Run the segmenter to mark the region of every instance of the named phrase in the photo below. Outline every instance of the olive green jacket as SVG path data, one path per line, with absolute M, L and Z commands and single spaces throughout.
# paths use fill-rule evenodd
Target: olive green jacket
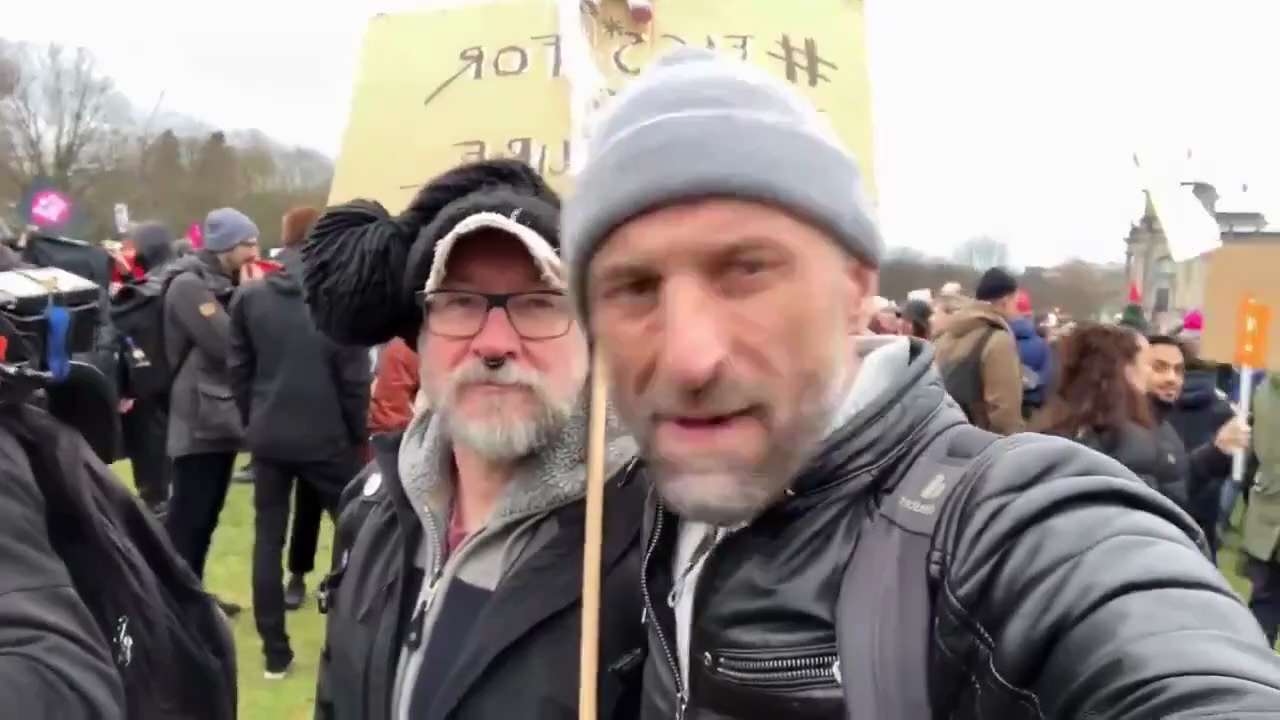
M 1280 374 L 1273 373 L 1258 386 L 1254 402 L 1253 446 L 1259 463 L 1246 514 L 1243 535 L 1243 548 L 1248 555 L 1261 560 L 1279 560 L 1280 542 Z

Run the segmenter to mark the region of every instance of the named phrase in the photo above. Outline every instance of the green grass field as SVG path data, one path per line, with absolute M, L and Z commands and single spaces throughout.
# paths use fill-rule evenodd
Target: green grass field
M 252 485 L 232 484 L 207 561 L 206 582 L 208 590 L 221 598 L 240 604 L 245 609 L 233 622 L 237 648 L 239 679 L 239 717 L 243 720 L 303 720 L 312 718 L 317 665 L 324 634 L 323 617 L 318 612 L 314 598 L 315 587 L 328 569 L 331 555 L 332 526 L 327 516 L 323 522 L 315 572 L 306 579 L 311 597 L 302 609 L 287 614 L 287 627 L 295 657 L 292 674 L 284 680 L 268 681 L 263 678 L 263 657 L 252 614 L 251 567 L 253 535 Z M 122 462 L 112 466 L 122 478 L 131 484 L 132 476 L 128 462 Z
M 318 613 L 313 594 L 303 609 L 288 614 L 288 630 L 296 657 L 292 675 L 281 681 L 264 681 L 261 648 L 252 617 L 251 568 L 253 533 L 252 486 L 233 483 L 216 533 L 207 564 L 206 581 L 209 590 L 220 597 L 243 605 L 245 611 L 233 621 L 239 666 L 239 717 L 243 720 L 304 720 L 312 717 L 317 663 L 324 635 L 323 617 Z M 1220 566 L 1234 588 L 1246 598 L 1250 585 L 1237 574 L 1239 556 L 1232 547 L 1235 537 L 1228 535 L 1228 546 L 1220 555 Z M 308 577 L 308 588 L 311 593 L 330 564 L 332 527 L 326 516 L 322 526 L 321 541 L 316 560 L 317 571 Z M 130 484 L 132 477 L 128 462 L 113 467 Z

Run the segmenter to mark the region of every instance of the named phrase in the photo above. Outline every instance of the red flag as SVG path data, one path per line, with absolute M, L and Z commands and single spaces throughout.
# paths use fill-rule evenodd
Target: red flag
M 1129 287 L 1128 302 L 1131 304 L 1141 304 L 1142 300 L 1142 296 L 1140 291 L 1135 283 L 1130 283 Z

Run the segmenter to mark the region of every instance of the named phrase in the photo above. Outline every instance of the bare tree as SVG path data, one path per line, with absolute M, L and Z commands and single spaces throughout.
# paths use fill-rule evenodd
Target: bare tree
M 1007 267 L 1009 263 L 1010 255 L 1008 246 L 1003 242 L 990 236 L 983 235 L 970 238 L 956 248 L 953 254 L 953 260 L 960 265 L 982 271 L 998 266 Z
M 19 45 L 6 45 L 4 67 L 9 93 L 0 93 L 0 144 L 9 149 L 0 168 L 9 181 L 19 187 L 24 187 L 39 177 L 45 177 L 62 190 L 75 193 L 92 181 L 90 174 L 112 160 L 115 148 L 108 148 L 120 139 L 120 128 L 111 124 L 112 115 L 119 117 L 122 99 L 114 93 L 111 80 L 99 72 L 92 54 L 83 48 L 70 52 L 57 45 L 50 45 L 41 52 Z
M 16 90 L 19 74 L 19 68 L 17 63 L 11 56 L 12 51 L 9 43 L 0 38 L 0 100 L 9 96 Z

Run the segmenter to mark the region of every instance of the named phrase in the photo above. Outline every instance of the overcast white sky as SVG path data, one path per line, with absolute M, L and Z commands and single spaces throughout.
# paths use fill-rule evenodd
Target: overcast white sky
M 1151 164 L 1179 166 L 1190 148 L 1194 163 L 1176 171 L 1216 181 L 1232 208 L 1270 210 L 1271 220 L 1280 223 L 1280 72 L 1280 0 L 867 0 L 881 214 L 890 243 L 942 254 L 974 234 L 991 234 L 1009 242 L 1020 264 L 1043 264 L 1078 255 L 1093 260 L 1121 260 L 1129 221 L 1140 207 L 1131 158 L 1136 150 Z M 177 110 L 229 128 L 257 127 L 280 139 L 335 154 L 346 120 L 347 104 L 365 20 L 372 11 L 426 5 L 412 0 L 350 0 L 328 7 L 302 0 L 218 0 L 204 4 L 150 0 L 6 2 L 0 36 L 87 46 L 97 52 L 105 69 L 137 104 Z

